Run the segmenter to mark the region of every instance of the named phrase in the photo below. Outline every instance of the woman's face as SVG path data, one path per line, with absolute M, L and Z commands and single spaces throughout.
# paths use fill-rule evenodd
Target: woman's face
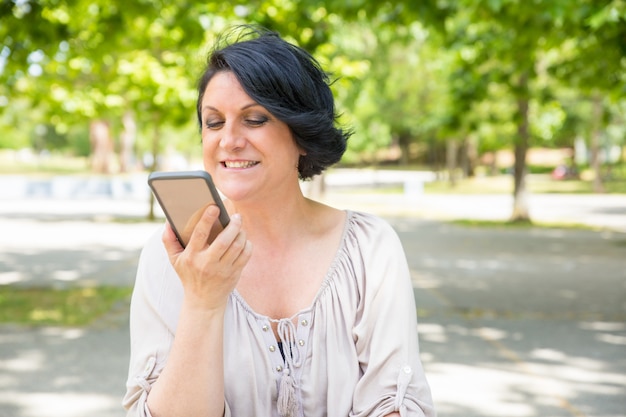
M 232 72 L 217 72 L 207 85 L 201 104 L 203 160 L 206 171 L 210 173 L 219 189 L 226 197 L 234 202 L 246 199 L 264 197 L 263 191 L 273 193 L 279 190 L 282 185 L 298 180 L 297 164 L 301 153 L 294 140 L 290 130 L 286 124 L 276 118 L 244 92 L 239 82 Z

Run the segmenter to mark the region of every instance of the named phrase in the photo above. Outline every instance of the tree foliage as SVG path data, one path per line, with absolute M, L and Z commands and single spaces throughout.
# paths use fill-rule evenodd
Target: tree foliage
M 196 149 L 199 140 L 194 125 L 195 82 L 203 65 L 207 48 L 221 31 L 234 24 L 255 23 L 276 31 L 312 52 L 332 74 L 341 120 L 356 130 L 350 142 L 347 161 L 373 162 L 390 149 L 400 149 L 401 160 L 406 162 L 415 155 L 415 149 L 441 149 L 445 144 L 480 153 L 509 147 L 516 152 L 513 218 L 528 219 L 525 195 L 526 150 L 534 144 L 575 146 L 582 138 L 593 150 L 610 138 L 623 144 L 626 88 L 626 2 L 622 0 L 538 0 L 380 1 L 354 0 L 339 2 L 327 0 L 253 0 L 246 2 L 171 0 L 2 0 L 0 8 L 0 147 L 21 147 L 86 149 L 90 123 L 103 122 L 110 128 L 111 140 L 133 136 L 127 119 L 131 114 L 138 131 L 135 148 L 157 155 L 168 147 Z

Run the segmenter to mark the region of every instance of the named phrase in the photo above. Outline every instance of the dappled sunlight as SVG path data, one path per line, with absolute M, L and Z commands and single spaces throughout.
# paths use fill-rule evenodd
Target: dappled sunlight
M 423 267 L 430 268 L 439 268 L 444 269 L 448 268 L 466 271 L 479 271 L 484 274 L 487 271 L 509 271 L 512 267 L 510 259 L 491 259 L 463 258 L 447 259 L 437 256 L 432 257 L 421 255 L 419 261 Z M 513 266 L 516 270 L 525 271 L 536 269 L 533 265 L 523 265 L 519 264 Z
M 465 364 L 437 363 L 428 366 L 428 376 L 439 415 L 460 414 L 451 412 L 460 409 L 482 416 L 492 416 L 499 417 L 506 416 L 515 417 L 538 416 L 534 407 L 523 394 L 516 389 L 519 384 L 528 385 L 536 383 L 531 377 L 520 377 L 518 373 L 493 369 L 478 365 L 474 366 Z
M 613 345 L 626 346 L 626 322 L 585 322 L 580 325 L 581 329 L 597 332 L 594 335 L 595 340 L 605 343 Z
M 444 327 L 438 324 L 430 323 L 420 323 L 419 328 L 420 336 L 421 340 L 427 341 L 433 343 L 446 343 L 448 339 L 447 338 L 446 333 Z
M 58 270 L 56 271 L 51 271 L 51 279 L 59 281 L 76 281 L 81 279 L 81 275 L 80 271 L 76 270 Z
M 0 369 L 4 372 L 34 372 L 41 368 L 45 360 L 45 355 L 40 350 L 26 349 L 19 352 L 15 357 L 3 360 L 0 361 Z
M 134 284 L 134 274 L 139 254 L 139 249 L 131 250 L 122 250 L 100 246 L 88 247 L 77 245 L 71 249 L 32 249 L 27 253 L 11 249 L 5 250 L 0 261 L 0 285 L 15 284 L 22 286 L 50 286 L 60 288 L 71 286 L 91 286 L 99 284 L 109 285 L 128 286 Z
M 608 334 L 598 334 L 595 336 L 596 340 L 607 343 L 619 345 L 626 346 L 626 336 L 619 336 Z
M 413 270 L 410 270 L 413 284 L 415 288 L 424 289 L 432 289 L 441 286 L 441 282 L 438 278 L 431 274 L 425 273 L 417 273 Z
M 557 416 L 619 416 L 624 403 L 623 394 L 626 389 L 626 375 L 622 372 L 624 363 L 613 363 L 593 350 L 582 350 L 575 354 L 559 340 L 558 334 L 546 336 L 541 347 L 525 349 L 528 337 L 537 338 L 520 330 L 526 328 L 530 322 L 481 320 L 492 325 L 480 325 L 475 321 L 463 321 L 451 320 L 443 324 L 430 321 L 420 323 L 420 340 L 422 347 L 422 356 L 439 415 L 495 417 L 508 416 L 530 417 Z M 615 409 L 615 414 L 601 414 L 594 410 L 596 402 L 603 402 L 603 410 Z M 597 326 L 602 329 L 619 330 L 620 326 L 604 323 Z M 564 323 L 566 329 L 578 325 Z
M 0 238 L 0 250 L 11 249 L 18 249 L 28 251 L 52 248 L 71 250 L 80 247 L 108 247 L 123 251 L 140 248 L 150 236 L 159 229 L 160 223 L 141 222 L 129 224 L 113 222 L 97 222 L 86 220 L 45 221 L 35 218 L 22 217 L 12 218 L 18 214 L 12 214 L 0 217 L 0 228 L 3 232 Z M 3 201 L 3 205 L 7 202 Z
M 626 409 L 626 304 L 624 300 L 626 271 L 623 265 L 623 238 L 620 234 L 561 229 L 478 228 L 428 222 L 414 222 L 415 235 L 410 235 L 409 220 L 402 220 L 400 234 L 407 252 L 418 310 L 421 354 L 439 415 L 449 417 L 544 417 L 548 416 L 593 417 L 623 417 Z
M 0 285 L 41 286 L 49 286 L 60 288 L 71 286 L 115 285 L 124 286 L 132 285 L 134 281 L 134 272 L 141 247 L 150 235 L 158 231 L 161 225 L 154 223 L 123 224 L 119 223 L 97 223 L 85 221 L 64 221 L 50 222 L 33 219 L 12 218 L 0 218 L 0 228 L 3 232 L 0 236 Z
M 487 340 L 493 341 L 498 340 L 502 340 L 507 338 L 508 334 L 506 331 L 499 329 L 484 327 L 476 329 L 472 332 Z
M 114 409 L 121 410 L 120 399 L 108 395 L 98 394 L 75 394 L 53 393 L 42 392 L 36 393 L 27 393 L 11 391 L 5 391 L 0 393 L 0 405 L 5 404 L 10 404 L 12 408 L 21 410 L 19 416 L 26 417 L 74 417 L 97 416 L 115 416 Z M 122 415 L 121 411 L 118 411 L 117 415 Z
M 618 322 L 608 322 L 597 321 L 593 322 L 582 322 L 579 327 L 586 330 L 601 331 L 626 331 L 626 323 Z
M 553 378 L 565 386 L 567 384 L 576 388 L 569 390 L 573 392 L 582 391 L 595 394 L 616 395 L 623 393 L 626 382 L 626 377 L 619 373 L 609 372 L 603 369 L 592 370 L 583 368 L 575 361 L 566 361 L 559 364 L 552 365 L 531 363 L 525 365 L 530 373 L 546 379 Z M 562 395 L 567 391 L 564 387 Z M 555 381 L 554 386 L 557 386 Z
M 84 336 L 87 330 L 83 328 L 73 328 L 51 327 L 47 327 L 42 329 L 41 328 L 41 333 L 46 336 L 55 338 L 50 340 L 52 344 L 54 340 L 64 341 L 62 340 L 73 340 L 78 339 Z
M 612 372 L 608 370 L 606 361 L 585 357 L 575 357 L 569 356 L 564 352 L 552 349 L 543 348 L 534 350 L 529 353 L 531 360 L 525 364 L 530 372 L 537 375 L 548 377 L 557 375 L 560 380 L 584 384 L 586 390 L 593 392 L 607 394 L 616 394 L 623 391 L 626 380 L 626 376 L 619 372 Z
M 127 370 L 129 348 L 128 333 L 125 322 L 100 330 L 90 329 L 87 337 L 87 330 L 83 328 L 49 327 L 28 330 L 11 326 L 0 327 L 0 416 L 37 417 L 83 417 L 87 416 L 112 417 L 123 415 L 121 402 Z

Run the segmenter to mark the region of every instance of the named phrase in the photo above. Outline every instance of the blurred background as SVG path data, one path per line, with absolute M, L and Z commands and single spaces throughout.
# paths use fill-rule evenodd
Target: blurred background
M 128 303 L 141 244 L 159 228 L 163 218 L 145 183 L 150 170 L 202 169 L 201 148 L 195 111 L 196 83 L 210 47 L 220 33 L 235 24 L 255 23 L 276 31 L 311 52 L 331 76 L 341 123 L 354 129 L 345 157 L 336 167 L 302 186 L 308 195 L 339 207 L 370 211 L 389 219 L 402 238 L 414 279 L 424 361 L 441 416 L 626 416 L 626 0 L 445 0 L 401 1 L 335 0 L 164 1 L 142 0 L 1 0 L 0 5 L 0 399 L 0 417 L 123 415 L 120 405 L 128 358 Z

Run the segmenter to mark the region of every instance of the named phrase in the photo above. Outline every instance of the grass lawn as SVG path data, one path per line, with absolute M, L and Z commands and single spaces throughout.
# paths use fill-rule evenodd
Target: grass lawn
M 461 219 L 457 220 L 451 220 L 450 223 L 466 227 L 487 228 L 502 228 L 525 229 L 532 228 L 555 229 L 567 229 L 590 230 L 601 230 L 601 228 L 591 226 L 583 224 L 567 223 L 548 223 L 532 221 L 528 222 L 524 221 L 519 222 L 515 222 L 504 220 L 482 220 Z
M 456 186 L 452 187 L 448 181 L 438 181 L 425 184 L 424 189 L 426 193 L 474 194 L 511 194 L 513 191 L 513 178 L 509 175 L 500 175 L 502 176 L 466 178 L 458 180 Z M 532 174 L 527 176 L 527 186 L 529 192 L 538 194 L 543 193 L 566 193 L 585 194 L 592 193 L 592 185 L 591 181 L 578 180 L 553 180 L 549 175 L 539 174 Z M 626 179 L 620 180 L 606 181 L 604 184 L 607 193 L 617 193 L 622 194 L 626 193 Z
M 82 326 L 87 325 L 109 312 L 121 303 L 128 304 L 133 289 L 129 287 L 105 287 L 60 289 L 44 288 L 23 288 L 12 286 L 0 286 L 0 323 L 10 323 L 26 325 Z

